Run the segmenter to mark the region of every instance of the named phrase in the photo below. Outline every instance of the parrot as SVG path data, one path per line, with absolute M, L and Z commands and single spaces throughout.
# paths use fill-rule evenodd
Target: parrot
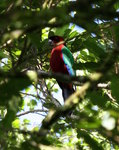
M 63 37 L 56 35 L 53 36 L 49 37 L 48 44 L 49 42 L 50 46 L 52 46 L 51 54 L 50 59 L 50 67 L 52 71 L 52 72 L 57 73 L 61 73 L 66 75 L 75 76 L 75 72 L 72 66 L 73 66 L 74 60 L 73 56 L 69 49 L 66 46 L 66 44 Z M 67 83 L 60 81 L 57 79 L 57 82 L 59 86 L 62 90 L 62 94 L 64 101 L 65 103 L 65 101 L 69 96 L 75 92 L 74 87 L 73 89 L 73 84 L 71 83 Z

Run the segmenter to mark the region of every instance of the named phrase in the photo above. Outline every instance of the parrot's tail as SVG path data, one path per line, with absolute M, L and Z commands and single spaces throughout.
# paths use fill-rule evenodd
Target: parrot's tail
M 64 101 L 65 102 L 69 97 L 70 96 L 75 92 L 75 91 L 72 84 L 71 83 L 67 84 L 65 82 L 65 84 L 61 82 L 58 82 L 59 85 L 62 90 L 62 94 Z M 73 111 L 71 110 L 68 114 L 69 118 L 70 117 Z
M 63 87 L 65 88 L 62 88 L 62 93 L 64 101 L 71 95 L 76 91 L 74 90 L 73 87 L 71 89 L 67 88 Z
M 64 103 L 66 99 L 76 91 L 74 89 L 72 83 L 68 83 L 68 84 L 60 82 L 57 81 L 59 85 L 62 90 L 62 94 L 64 101 Z
M 67 99 L 68 98 L 72 95 L 75 91 L 72 85 L 72 88 L 67 88 L 63 87 L 62 90 L 62 94 L 64 101 L 64 103 Z M 73 110 L 70 110 L 67 115 L 69 117 L 71 117 L 72 113 L 73 115 Z

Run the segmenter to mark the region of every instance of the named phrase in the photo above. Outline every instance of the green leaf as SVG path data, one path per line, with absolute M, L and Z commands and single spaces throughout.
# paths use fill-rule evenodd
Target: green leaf
M 93 92 L 89 92 L 88 91 L 87 96 L 91 101 L 94 105 L 98 105 L 100 107 L 105 108 L 107 103 L 109 100 L 108 96 L 104 95 L 99 91 L 91 91 Z
M 26 124 L 29 125 L 30 121 L 31 120 L 25 119 L 23 121 L 26 126 Z
M 15 118 L 16 117 L 16 113 L 18 110 L 18 105 L 17 108 L 13 108 L 15 107 L 13 104 L 12 108 L 13 106 L 12 110 L 11 107 L 7 109 L 7 113 L 5 117 L 0 123 L 0 127 L 3 126 L 5 127 L 3 128 L 11 128 L 12 126 L 12 122 Z M 17 96 L 17 100 L 19 101 L 20 100 Z
M 52 108 L 56 108 L 56 107 L 53 103 L 49 102 L 47 102 L 42 105 L 48 109 Z
M 113 76 L 111 80 L 111 85 L 112 95 L 119 103 L 119 77 L 117 76 Z
M 119 26 L 118 25 L 114 25 L 115 26 L 112 26 L 113 33 L 115 36 L 115 40 L 117 41 L 114 41 L 118 43 L 119 41 Z
M 103 57 L 101 58 L 105 57 L 106 53 L 105 55 L 104 49 L 100 46 L 98 45 L 100 44 L 97 44 L 96 40 L 90 37 L 88 38 L 84 41 L 84 45 L 89 51 L 90 52 L 94 54 L 94 55 L 98 57 Z
M 20 120 L 18 118 L 12 122 L 13 129 L 14 128 L 20 128 Z
M 117 11 L 119 8 L 119 2 L 116 2 L 116 4 L 114 6 Z
M 33 34 L 29 34 L 28 37 L 30 38 L 31 42 L 32 43 L 38 48 L 40 48 L 40 43 L 39 45 L 40 41 L 40 35 L 36 33 L 31 33 Z
M 69 39 L 72 39 L 76 37 L 79 33 L 76 31 L 74 31 L 69 34 Z
M 68 24 L 62 27 L 58 28 L 55 29 L 55 35 L 63 36 L 65 31 L 66 30 L 67 30 L 69 25 Z
M 52 31 L 50 31 L 48 35 L 48 38 L 55 35 L 56 34 Z
M 36 106 L 37 104 L 36 100 L 32 100 L 31 103 L 33 106 Z
M 34 110 L 34 108 L 37 104 L 36 100 L 32 99 L 28 104 L 27 102 L 27 106 L 31 107 L 30 108 L 30 110 Z
M 90 147 L 94 150 L 103 150 L 103 147 L 101 145 L 100 146 L 98 142 L 89 135 L 91 133 L 88 133 L 84 130 L 79 130 L 78 135 L 77 135 L 79 139 L 80 137 L 84 138 L 85 142 L 89 144 Z
M 20 56 L 21 54 L 21 50 L 17 50 L 15 53 L 16 56 Z
M 71 29 L 66 29 L 63 36 L 65 38 L 69 37 L 69 35 L 71 31 Z
M 4 52 L 2 51 L 0 51 L 0 59 L 7 58 L 8 58 L 8 55 L 4 54 Z
M 89 120 L 83 120 L 85 121 L 82 120 L 78 126 L 78 127 L 82 129 L 82 128 L 85 129 L 96 129 L 97 128 L 98 130 L 99 126 L 100 128 L 101 122 L 95 119 L 96 120 L 91 121 L 91 119 L 89 123 Z
M 96 70 L 100 67 L 101 63 L 92 62 L 80 63 L 82 62 L 78 63 L 74 63 L 73 67 L 76 71 L 76 69 L 82 70 L 86 69 L 90 71 L 91 69 L 91 71 L 95 71 Z
M 8 104 L 9 100 L 11 100 L 15 97 L 13 96 L 18 96 L 19 98 L 19 91 L 23 90 L 25 88 L 31 84 L 31 81 L 27 78 L 17 78 L 5 79 L 4 81 L 2 77 L 0 87 L 0 95 L 1 99 L 0 100 L 0 105 L 4 105 L 3 106 L 7 104 Z

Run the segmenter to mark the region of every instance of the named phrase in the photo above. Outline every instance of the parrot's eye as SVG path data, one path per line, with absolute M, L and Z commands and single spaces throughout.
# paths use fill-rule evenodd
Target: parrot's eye
M 52 40 L 52 42 L 54 42 L 56 44 L 62 41 L 64 41 L 62 37 L 58 36 L 53 36 L 48 39 Z
M 57 37 L 55 37 L 54 40 L 55 42 L 59 42 L 59 38 Z

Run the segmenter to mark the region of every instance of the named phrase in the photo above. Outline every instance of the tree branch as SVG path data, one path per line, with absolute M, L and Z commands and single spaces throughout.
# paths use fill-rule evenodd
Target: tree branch
M 9 78 L 26 78 L 24 77 L 28 78 L 28 76 L 29 72 L 32 76 L 32 73 L 36 73 L 36 75 L 37 75 L 39 79 L 46 78 L 44 79 L 50 78 L 54 78 L 60 81 L 67 82 L 75 81 L 79 82 L 84 83 L 89 80 L 88 77 L 78 76 L 72 76 L 66 75 L 59 73 L 45 72 L 46 71 L 36 70 L 31 70 L 27 69 L 22 72 L 6 72 L 0 71 L 0 77 Z
M 36 110 L 32 110 L 21 113 L 16 115 L 16 117 L 20 117 L 27 114 L 32 113 L 43 112 L 47 112 L 45 113 L 49 112 L 47 110 L 37 109 Z

